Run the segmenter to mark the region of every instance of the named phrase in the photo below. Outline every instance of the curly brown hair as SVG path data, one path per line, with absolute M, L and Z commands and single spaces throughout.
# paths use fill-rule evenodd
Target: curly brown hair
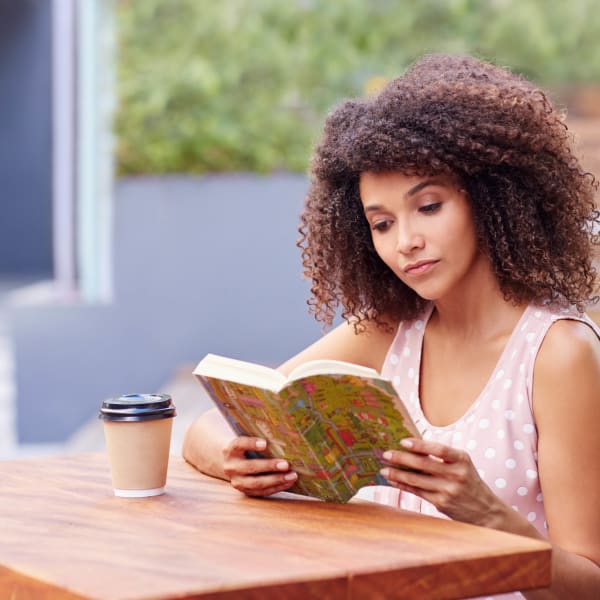
M 600 217 L 593 198 L 598 185 L 593 175 L 584 171 L 571 149 L 571 136 L 559 113 L 542 91 L 519 75 L 469 56 L 431 55 L 416 62 L 405 74 L 389 83 L 376 97 L 345 101 L 327 117 L 321 142 L 316 147 L 311 166 L 311 181 L 299 229 L 304 273 L 312 282 L 309 308 L 316 318 L 330 326 L 339 307 L 343 318 L 356 320 L 358 326 L 367 319 L 388 327 L 399 320 L 415 318 L 426 302 L 396 277 L 376 253 L 360 200 L 359 179 L 361 172 L 394 172 L 423 176 L 446 174 L 458 177 L 470 200 L 480 247 L 487 255 L 505 298 L 515 302 L 546 302 L 576 305 L 580 310 L 597 299 L 594 295 L 595 270 L 592 263 L 593 248 L 598 245 Z

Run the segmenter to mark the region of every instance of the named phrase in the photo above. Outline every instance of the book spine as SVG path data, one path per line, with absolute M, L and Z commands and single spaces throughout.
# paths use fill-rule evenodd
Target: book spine
M 300 411 L 304 411 L 310 418 L 310 422 L 316 426 L 321 427 L 321 420 L 318 416 L 319 412 L 314 409 L 313 400 L 312 382 L 314 378 L 309 377 L 293 381 L 287 386 L 280 396 L 280 401 L 288 401 L 285 411 L 288 416 L 287 423 L 293 427 L 297 436 L 301 439 L 306 450 L 302 453 L 304 458 L 312 459 L 314 465 L 318 466 L 321 471 L 328 471 L 331 466 L 323 463 L 325 459 L 323 455 L 315 450 L 312 443 L 306 436 L 305 429 L 300 427 L 297 416 Z M 319 480 L 314 473 L 302 473 L 302 469 L 297 469 L 300 476 L 292 491 L 297 491 L 306 495 L 320 498 L 324 500 L 338 502 L 345 502 L 350 498 L 341 496 L 333 481 L 329 478 Z M 324 491 L 324 487 L 330 491 Z M 303 408 L 299 409 L 300 404 Z

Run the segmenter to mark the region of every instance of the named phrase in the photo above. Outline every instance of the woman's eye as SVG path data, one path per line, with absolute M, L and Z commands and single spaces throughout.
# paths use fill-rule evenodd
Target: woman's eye
M 378 221 L 373 223 L 372 226 L 372 230 L 380 232 L 383 232 L 390 228 L 391 222 L 388 220 L 381 220 L 383 221 Z
M 441 206 L 441 202 L 435 202 L 433 203 L 427 204 L 419 208 L 419 211 L 423 213 L 433 213 L 437 211 Z

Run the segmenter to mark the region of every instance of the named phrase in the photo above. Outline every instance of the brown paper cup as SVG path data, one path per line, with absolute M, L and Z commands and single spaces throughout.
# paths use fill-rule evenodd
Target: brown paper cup
M 112 479 L 115 495 L 123 497 L 142 497 L 158 495 L 164 492 L 167 476 L 169 454 L 172 426 L 172 417 L 159 420 L 135 422 L 118 422 L 104 421 L 104 430 L 110 465 Z
M 115 495 L 122 497 L 145 497 L 163 494 L 166 485 L 172 426 L 175 409 L 170 398 L 165 395 L 131 395 L 109 400 L 104 402 L 99 415 L 103 420 L 105 438 L 109 459 L 112 481 Z

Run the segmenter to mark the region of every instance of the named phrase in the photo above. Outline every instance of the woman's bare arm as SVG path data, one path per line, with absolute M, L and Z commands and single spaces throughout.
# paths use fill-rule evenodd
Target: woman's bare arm
M 559 321 L 552 326 L 540 350 L 534 373 L 533 402 L 539 438 L 538 447 L 538 467 L 550 539 L 553 546 L 553 569 L 552 586 L 547 590 L 525 594 L 527 598 L 538 600 L 549 598 L 576 598 L 580 600 L 598 598 L 600 593 L 600 469 L 600 436 L 597 431 L 600 420 L 600 342 L 590 327 L 575 321 Z
M 372 368 L 380 372 L 387 352 L 393 340 L 394 332 L 387 332 L 372 323 L 367 322 L 364 330 L 357 334 L 352 324 L 343 323 L 280 366 L 278 370 L 287 375 L 297 366 L 311 360 L 324 359 L 338 360 L 358 364 Z
M 228 479 L 223 469 L 223 451 L 234 438 L 235 434 L 216 408 L 204 413 L 194 421 L 187 431 L 184 439 L 182 453 L 185 460 L 204 473 L 222 479 Z

